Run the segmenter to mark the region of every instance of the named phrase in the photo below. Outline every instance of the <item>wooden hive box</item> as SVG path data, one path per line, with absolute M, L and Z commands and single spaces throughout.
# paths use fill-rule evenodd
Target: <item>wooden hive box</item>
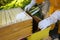
M 32 34 L 32 18 L 20 8 L 12 8 L 14 9 L 4 10 L 0 10 L 0 40 L 15 40 L 23 38 L 31 34 Z

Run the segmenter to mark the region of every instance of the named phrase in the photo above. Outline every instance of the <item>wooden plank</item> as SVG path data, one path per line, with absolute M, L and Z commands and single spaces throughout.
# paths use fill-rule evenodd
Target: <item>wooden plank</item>
M 15 32 L 11 34 L 1 37 L 0 36 L 0 40 L 14 40 L 17 39 L 15 40 L 23 38 L 31 34 L 32 34 L 32 26 L 28 26 L 28 27 L 21 30 Z
M 15 36 L 17 37 L 15 37 L 9 40 L 19 40 L 26 37 L 30 36 L 32 33 L 32 28 L 31 27 L 33 26 L 28 26 L 30 27 L 24 28 L 20 33 L 22 34 Z
M 7 26 L 3 28 L 0 28 L 0 37 L 5 35 L 10 34 L 13 32 L 18 31 L 16 30 L 20 30 L 31 25 L 32 25 L 32 20 L 25 20 L 27 21 L 17 23 L 12 25 Z
M 0 28 L 2 25 L 2 15 L 0 10 Z
M 2 10 L 1 15 L 2 13 L 2 26 L 4 27 L 6 24 L 6 15 L 5 17 L 6 13 L 5 15 L 5 10 Z
M 14 17 L 11 19 L 15 18 L 14 19 L 13 23 L 16 23 L 17 22 L 15 16 L 15 14 L 17 14 L 15 10 L 15 8 L 13 9 L 8 10 L 13 13 L 10 13 L 13 15 L 10 15 Z
M 5 10 L 6 20 L 7 25 L 10 25 L 11 23 L 11 21 L 9 13 L 7 10 Z
M 21 13 L 21 12 L 23 12 L 23 10 L 19 8 L 15 8 L 8 10 L 9 11 L 10 17 L 12 21 L 12 23 L 16 23 L 16 21 L 19 22 L 19 20 L 18 20 L 15 18 L 17 14 Z M 21 21 L 21 20 L 20 21 Z
M 15 13 L 13 13 L 15 17 L 16 18 L 17 14 L 21 13 L 20 12 L 20 11 L 17 7 L 15 10 L 14 8 Z M 16 19 L 17 22 L 21 21 L 23 20 L 18 20 Z
M 10 20 L 11 18 L 12 24 L 15 23 L 16 23 L 16 22 L 15 18 L 13 14 L 14 10 L 12 13 L 12 10 L 9 10 Z

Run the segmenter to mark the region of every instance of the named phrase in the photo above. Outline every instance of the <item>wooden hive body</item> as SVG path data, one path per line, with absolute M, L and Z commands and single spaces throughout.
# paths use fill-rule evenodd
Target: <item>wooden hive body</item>
M 20 8 L 12 8 L 14 9 L 4 10 L 0 10 L 0 40 L 15 40 L 23 38 L 31 34 L 32 34 L 32 18 Z

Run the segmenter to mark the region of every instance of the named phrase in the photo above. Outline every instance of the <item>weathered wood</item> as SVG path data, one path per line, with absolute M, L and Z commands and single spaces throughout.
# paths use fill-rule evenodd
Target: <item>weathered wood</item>
M 20 22 L 27 20 L 32 19 L 29 15 L 24 12 L 21 8 L 15 8 L 8 10 L 4 10 L 0 11 L 1 16 L 0 14 L 1 17 L 2 15 L 2 20 L 0 17 L 0 20 L 3 22 L 1 23 L 0 21 L 1 24 L 0 25 L 3 25 L 1 26 L 0 27 L 1 28 L 3 26 L 9 25 Z M 20 14 L 21 14 L 24 13 L 25 17 L 23 18 L 20 17 L 20 19 L 15 18 L 19 15 L 21 16 Z M 22 16 L 22 17 L 23 17 L 24 16 Z
M 19 30 L 8 35 L 8 34 L 4 36 L 2 36 L 1 35 L 0 40 L 17 40 L 23 38 L 32 34 L 31 30 L 32 32 L 32 26 L 28 26 L 28 27 L 21 30 Z
M 20 23 L 17 23 L 7 26 L 3 28 L 0 28 L 0 37 L 8 34 L 12 34 L 11 33 L 22 29 L 32 25 L 32 21 L 31 23 L 32 20 L 28 20 Z
M 0 40 L 17 40 L 19 38 L 20 39 L 26 37 L 31 34 L 32 34 L 32 17 L 31 17 L 20 8 L 12 8 L 14 9 L 5 10 L 1 10 L 0 13 Z

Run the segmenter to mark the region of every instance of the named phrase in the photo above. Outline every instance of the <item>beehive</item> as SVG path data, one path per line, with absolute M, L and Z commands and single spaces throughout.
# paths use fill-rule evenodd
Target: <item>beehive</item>
M 4 10 L 0 10 L 0 40 L 15 40 L 20 39 L 26 37 L 31 34 L 32 34 L 32 18 L 20 8 L 12 8 L 14 9 Z

